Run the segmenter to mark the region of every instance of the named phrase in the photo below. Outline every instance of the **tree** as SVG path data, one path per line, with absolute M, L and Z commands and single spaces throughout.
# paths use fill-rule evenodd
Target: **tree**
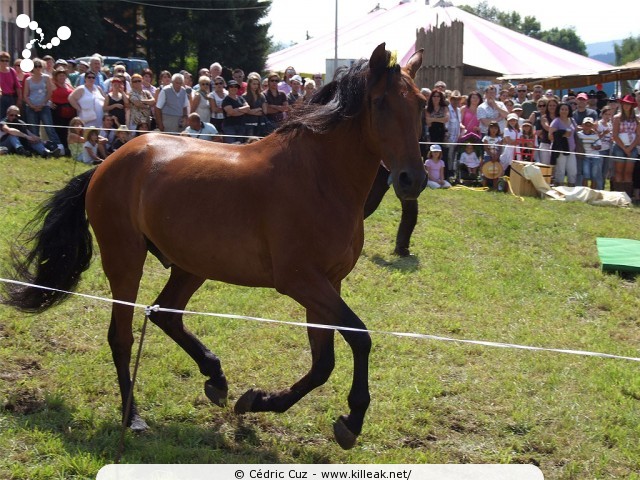
M 168 69 L 173 72 L 185 68 L 194 73 L 201 67 L 210 65 L 214 60 L 230 68 L 240 67 L 247 71 L 263 71 L 268 52 L 271 46 L 268 34 L 269 24 L 259 23 L 266 16 L 272 0 L 198 0 L 133 2 L 105 1 L 61 2 L 57 0 L 35 0 L 35 14 L 45 32 L 56 32 L 59 26 L 68 25 L 72 32 L 71 39 L 57 47 L 54 56 L 67 58 L 87 55 L 97 52 L 107 55 L 126 56 L 146 56 L 153 70 Z
M 542 41 L 581 55 L 587 56 L 586 45 L 575 32 L 573 29 L 564 29 L 552 28 L 551 30 L 540 32 L 540 36 L 538 39 Z
M 622 41 L 622 45 L 614 44 L 615 59 L 616 65 L 622 65 L 640 59 L 640 36 L 634 38 L 630 36 Z
M 531 37 L 575 53 L 586 56 L 587 52 L 585 43 L 577 35 L 573 29 L 560 29 L 554 28 L 545 32 L 541 30 L 540 22 L 534 16 L 527 16 L 522 20 L 519 13 L 515 11 L 509 12 L 503 12 L 494 7 L 490 7 L 487 1 L 483 0 L 475 8 L 467 5 L 460 6 L 459 8 L 470 13 L 497 24 Z
M 71 38 L 50 49 L 35 48 L 32 57 L 50 54 L 56 58 L 69 58 L 90 55 L 103 49 L 104 42 L 104 31 L 101 21 L 101 16 L 98 10 L 99 2 L 75 2 L 71 5 L 66 3 L 67 8 L 61 7 L 61 2 L 54 0 L 34 0 L 34 18 L 42 29 L 46 43 L 55 36 L 59 27 L 66 26 L 71 30 Z

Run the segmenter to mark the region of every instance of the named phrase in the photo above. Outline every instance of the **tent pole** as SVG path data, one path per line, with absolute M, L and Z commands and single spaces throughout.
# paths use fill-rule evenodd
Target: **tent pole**
M 338 66 L 338 0 L 335 0 L 335 13 L 334 48 L 334 76 Z

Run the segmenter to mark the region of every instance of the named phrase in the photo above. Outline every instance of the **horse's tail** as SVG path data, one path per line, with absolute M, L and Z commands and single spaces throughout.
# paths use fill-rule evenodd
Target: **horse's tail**
M 92 256 L 92 239 L 85 211 L 85 198 L 87 187 L 95 171 L 93 169 L 75 177 L 63 188 L 55 193 L 49 200 L 45 202 L 31 222 L 27 225 L 27 229 L 33 229 L 42 223 L 42 228 L 29 236 L 28 242 L 33 244 L 32 250 L 25 255 L 14 246 L 12 263 L 14 277 L 17 281 L 49 288 L 45 289 L 21 284 L 8 284 L 2 303 L 26 312 L 39 313 L 65 300 L 78 284 L 81 274 L 89 267 Z

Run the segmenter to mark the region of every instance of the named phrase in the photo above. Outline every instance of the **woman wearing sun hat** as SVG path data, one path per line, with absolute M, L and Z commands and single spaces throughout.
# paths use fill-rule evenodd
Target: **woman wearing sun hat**
M 613 117 L 613 138 L 612 153 L 614 164 L 614 184 L 612 190 L 628 192 L 629 196 L 638 199 L 637 191 L 634 193 L 634 170 L 639 168 L 637 159 L 638 157 L 637 147 L 640 140 L 638 129 L 638 119 L 635 114 L 634 108 L 638 105 L 633 95 L 628 94 L 619 100 L 620 106 L 620 112 Z

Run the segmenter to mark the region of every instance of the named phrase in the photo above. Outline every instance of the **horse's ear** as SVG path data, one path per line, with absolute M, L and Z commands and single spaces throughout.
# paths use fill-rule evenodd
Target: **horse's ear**
M 382 42 L 374 51 L 371 56 L 369 62 L 369 67 L 371 71 L 381 75 L 384 72 L 388 65 L 389 57 L 388 53 L 385 48 L 386 44 Z
M 425 49 L 420 49 L 413 54 L 407 63 L 405 67 L 409 75 L 412 79 L 416 79 L 414 78 L 422 64 L 423 58 L 423 50 Z

